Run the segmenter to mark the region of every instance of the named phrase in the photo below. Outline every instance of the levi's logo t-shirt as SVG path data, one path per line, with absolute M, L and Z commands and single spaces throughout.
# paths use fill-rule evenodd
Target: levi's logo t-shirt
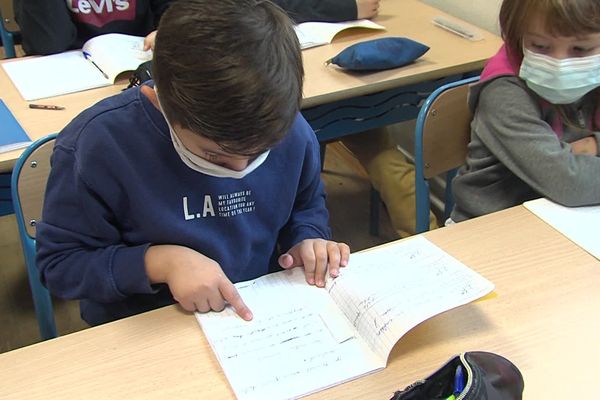
M 80 23 L 89 24 L 98 27 L 102 27 L 107 24 L 114 21 L 133 21 L 135 18 L 136 0 L 66 0 L 66 3 L 72 15 L 73 20 Z

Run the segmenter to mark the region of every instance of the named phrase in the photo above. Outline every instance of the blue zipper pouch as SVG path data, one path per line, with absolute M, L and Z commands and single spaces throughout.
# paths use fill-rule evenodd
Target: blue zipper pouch
M 361 42 L 348 47 L 331 59 L 326 62 L 328 64 L 335 64 L 342 68 L 353 71 L 373 71 L 382 70 L 400 67 L 413 62 L 428 51 L 429 47 L 419 42 L 403 37 L 388 37 Z

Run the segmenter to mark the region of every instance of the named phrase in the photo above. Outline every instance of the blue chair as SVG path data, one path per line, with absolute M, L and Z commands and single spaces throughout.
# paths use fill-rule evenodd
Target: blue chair
M 23 251 L 37 319 L 42 340 L 54 338 L 57 334 L 51 297 L 47 289 L 42 285 L 35 261 L 36 248 L 35 244 L 36 226 L 41 216 L 46 184 L 50 170 L 50 159 L 55 141 L 56 135 L 50 135 L 36 141 L 30 145 L 18 159 L 13 170 L 11 186 L 13 204 Z
M 444 200 L 444 221 L 448 218 L 454 205 L 454 200 L 452 192 L 452 180 L 456 174 L 459 167 L 464 164 L 467 153 L 467 147 L 470 140 L 470 123 L 472 119 L 472 114 L 468 107 L 467 100 L 469 85 L 477 81 L 480 77 L 472 77 L 444 85 L 434 91 L 426 100 L 419 111 L 415 133 L 415 180 L 416 202 L 416 232 L 420 233 L 429 230 L 430 195 L 429 180 L 434 177 L 446 173 L 446 182 Z
M 5 58 L 12 58 L 16 57 L 14 42 L 14 34 L 18 32 L 19 28 L 14 18 L 13 0 L 0 0 L 0 38 L 4 48 Z

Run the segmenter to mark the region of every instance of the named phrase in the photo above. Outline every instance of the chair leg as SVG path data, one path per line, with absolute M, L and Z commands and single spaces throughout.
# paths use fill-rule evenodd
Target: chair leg
M 327 144 L 322 142 L 319 143 L 320 151 L 320 158 L 321 166 L 321 170 L 322 172 L 324 167 L 324 163 L 326 152 L 326 148 Z
M 4 27 L 0 27 L 0 38 L 2 41 L 3 49 L 4 47 L 5 58 L 15 58 L 16 56 L 13 37 L 12 33 L 5 31 Z M 2 21 L 0 21 L 0 24 L 2 24 Z
M 379 192 L 371 186 L 370 193 L 370 213 L 369 230 L 371 235 L 375 236 L 379 236 L 379 224 L 380 212 L 381 198 Z

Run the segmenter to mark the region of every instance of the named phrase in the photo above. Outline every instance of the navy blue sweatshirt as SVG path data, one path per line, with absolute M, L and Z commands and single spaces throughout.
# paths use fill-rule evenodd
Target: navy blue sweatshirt
M 151 285 L 145 272 L 144 253 L 151 244 L 175 244 L 189 247 L 217 261 L 232 282 L 253 279 L 277 268 L 277 256 L 305 238 L 330 238 L 324 190 L 320 177 L 319 145 L 312 130 L 300 113 L 285 138 L 273 149 L 262 165 L 242 179 L 211 177 L 188 168 L 180 159 L 171 142 L 167 125 L 162 115 L 136 87 L 102 101 L 78 116 L 58 136 L 52 158 L 52 170 L 48 182 L 42 220 L 37 227 L 37 263 L 44 284 L 59 298 L 81 299 L 82 318 L 93 325 L 128 316 L 174 302 L 166 285 Z

